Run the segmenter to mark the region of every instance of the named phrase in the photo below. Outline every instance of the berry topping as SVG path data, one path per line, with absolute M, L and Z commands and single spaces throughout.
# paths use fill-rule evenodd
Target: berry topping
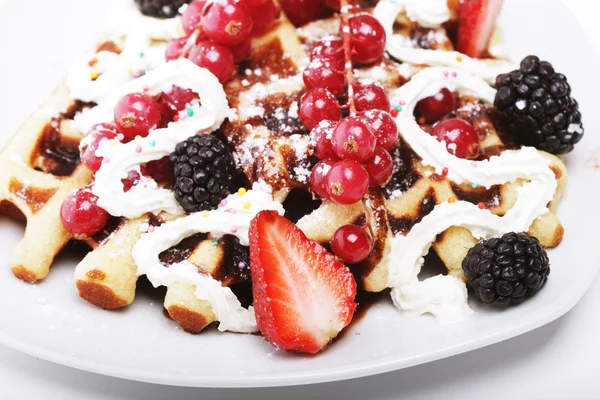
M 459 13 L 459 21 L 457 47 L 458 51 L 474 58 L 479 58 L 484 54 L 491 36 L 496 25 L 496 22 L 502 8 L 503 0 L 468 0 L 461 3 Z
M 320 122 L 324 120 L 338 121 L 341 117 L 341 108 L 335 96 L 325 89 L 319 88 L 307 91 L 302 97 L 300 101 L 299 112 L 300 119 L 307 129 L 311 130 Z
M 208 37 L 216 42 L 226 46 L 236 45 L 249 38 L 252 30 L 252 21 L 242 4 L 231 0 L 208 1 L 202 12 L 201 23 L 204 32 Z
M 183 37 L 181 38 L 173 39 L 167 44 L 165 52 L 165 61 L 171 61 L 180 58 L 187 43 L 189 37 Z
M 496 83 L 497 92 L 494 104 L 506 117 L 515 140 L 520 143 L 533 146 L 541 150 L 556 154 L 564 154 L 570 152 L 583 136 L 584 130 L 577 101 L 571 97 L 571 88 L 564 74 L 556 73 L 550 62 L 540 61 L 537 56 L 528 56 L 522 62 L 519 70 L 498 76 Z
M 226 82 L 235 70 L 234 56 L 231 50 L 227 47 L 223 45 L 209 41 L 202 41 L 193 47 L 190 52 L 188 58 L 198 66 L 206 68 L 218 78 L 221 83 Z
M 390 101 L 383 87 L 378 82 L 359 82 L 354 85 L 354 103 L 357 111 L 366 111 L 376 109 L 387 111 L 390 109 Z
M 310 56 L 311 61 L 318 59 L 325 59 L 327 60 L 338 69 L 342 72 L 344 70 L 345 58 L 344 53 L 343 44 L 342 40 L 338 39 L 324 39 L 315 45 L 311 51 Z
M 364 166 L 370 177 L 370 186 L 386 186 L 392 175 L 393 169 L 394 167 L 393 160 L 388 151 L 380 147 L 377 147 L 372 158 L 365 163 Z
M 267 341 L 281 349 L 314 354 L 320 351 L 351 322 L 355 309 L 356 283 L 352 274 L 345 265 L 316 242 L 309 240 L 298 227 L 274 211 L 262 211 L 252 220 L 249 233 L 250 243 L 250 264 L 252 279 L 254 306 L 258 326 Z
M 352 50 L 352 60 L 357 63 L 362 64 L 371 64 L 377 61 L 383 56 L 386 42 L 386 35 L 385 30 L 381 24 L 376 18 L 369 14 L 361 14 L 353 16 L 349 19 L 350 35 Z
M 356 264 L 365 260 L 370 254 L 372 247 L 372 240 L 370 235 L 363 228 L 353 225 L 346 225 L 339 228 L 334 234 L 331 240 L 331 248 L 334 254 L 340 258 L 346 263 L 351 264 Z
M 247 0 L 246 8 L 249 15 L 253 22 L 252 35 L 262 35 L 269 31 L 274 26 L 277 19 L 279 17 L 280 11 L 279 7 L 275 4 L 273 0 L 266 0 L 261 4 L 251 5 Z
M 106 211 L 97 205 L 98 197 L 93 194 L 89 188 L 82 188 L 65 199 L 61 207 L 60 214 L 62 223 L 66 230 L 72 234 L 78 236 L 92 236 L 101 231 L 108 221 L 109 215 Z
M 324 10 L 321 0 L 281 0 L 280 4 L 289 20 L 296 26 L 300 26 L 317 19 L 323 14 Z
M 207 1 L 205 0 L 196 0 L 188 5 L 186 9 L 182 15 L 181 20 L 183 29 L 186 35 L 191 35 L 196 29 L 200 24 L 203 9 Z
M 336 65 L 327 58 L 314 58 L 303 71 L 303 79 L 307 88 L 323 88 L 328 90 L 334 94 L 339 94 L 345 89 L 345 80 L 343 70 L 338 69 Z
M 339 122 L 334 130 L 332 138 L 332 142 L 333 148 L 338 157 L 357 161 L 362 163 L 371 158 L 374 154 L 375 148 L 377 141 L 375 136 L 370 126 L 364 121 L 358 117 L 348 117 Z
M 449 90 L 444 88 L 434 96 L 427 97 L 417 103 L 417 111 L 420 116 L 424 118 L 425 122 L 431 124 L 438 121 L 443 117 L 452 112 L 455 108 L 455 95 Z
M 178 11 L 180 7 L 189 2 L 191 0 L 135 0 L 142 14 L 158 18 L 172 18 L 178 15 Z
M 370 126 L 374 133 L 377 140 L 377 145 L 389 151 L 395 146 L 398 140 L 398 129 L 395 122 L 389 113 L 379 110 L 370 110 L 360 113 L 358 116 Z
M 330 198 L 337 203 L 345 205 L 353 204 L 359 201 L 366 195 L 369 185 L 369 175 L 366 169 L 359 163 L 353 160 L 342 160 L 331 168 L 327 176 L 327 184 L 326 188 Z
M 545 251 L 541 246 L 537 238 L 531 237 L 524 233 L 508 233 L 498 238 L 483 240 L 470 250 L 461 264 L 469 284 L 478 299 L 484 303 L 490 303 L 501 306 L 521 303 L 524 299 L 532 296 L 544 287 L 550 272 L 549 260 Z
M 311 134 L 312 140 L 315 144 L 315 148 L 314 155 L 321 160 L 330 159 L 338 159 L 337 155 L 334 150 L 331 140 L 336 124 L 333 121 L 325 120 L 320 122 L 317 126 L 312 129 Z
M 105 139 L 109 140 L 117 138 L 118 133 L 115 126 L 108 124 L 96 124 L 90 128 L 85 138 L 81 140 L 79 148 L 81 156 L 82 163 L 92 171 L 95 172 L 99 170 L 102 163 L 103 158 L 96 155 L 96 151 L 97 151 L 101 141 Z
M 463 159 L 476 159 L 479 155 L 480 151 L 479 138 L 473 127 L 467 122 L 460 119 L 454 118 L 441 121 L 435 125 L 431 134 L 436 137 L 439 142 L 444 141 L 449 153 Z
M 127 172 L 127 177 L 120 180 L 123 185 L 123 190 L 124 192 L 128 192 L 129 190 L 140 182 L 141 177 L 140 173 L 134 170 Z
M 234 59 L 234 63 L 239 63 L 249 58 L 252 52 L 252 46 L 251 41 L 252 40 L 248 39 L 236 45 L 230 46 L 230 49 L 233 55 Z
M 119 131 L 128 139 L 132 140 L 137 136 L 146 137 L 149 133 L 149 131 L 160 126 L 162 122 L 161 106 L 151 97 L 142 93 L 132 93 L 124 96 L 116 105 L 114 111 L 114 121 Z
M 328 173 L 331 168 L 337 161 L 329 159 L 320 161 L 313 167 L 310 178 L 310 184 L 313 192 L 323 199 L 329 199 L 329 195 L 326 188 L 327 182 L 327 177 Z
M 173 173 L 170 167 L 169 158 L 170 157 L 166 156 L 161 159 L 148 162 L 144 165 L 142 165 L 140 169 L 143 175 L 151 178 L 157 182 L 165 183 L 171 181 L 173 177 Z
M 165 107 L 169 114 L 170 120 L 177 113 L 185 109 L 188 104 L 195 100 L 199 100 L 199 95 L 190 89 L 184 89 L 178 86 L 173 85 L 170 90 L 161 93 L 158 98 L 157 101 Z
M 228 152 L 221 140 L 211 135 L 192 136 L 177 145 L 175 151 L 169 156 L 169 162 L 173 172 L 175 197 L 187 213 L 205 210 L 216 209 L 220 202 L 234 190 L 233 183 L 233 174 L 235 170 L 235 165 L 232 154 Z

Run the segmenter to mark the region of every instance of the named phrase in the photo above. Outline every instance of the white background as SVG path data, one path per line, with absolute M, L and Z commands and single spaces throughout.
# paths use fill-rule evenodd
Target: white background
M 598 278 L 580 303 L 564 317 L 544 327 L 514 339 L 480 350 L 425 365 L 387 374 L 345 382 L 290 388 L 238 390 L 175 388 L 126 381 L 74 370 L 30 357 L 0 346 L 0 399 L 146 399 L 283 399 L 329 398 L 352 399 L 395 399 L 399 398 L 426 399 L 438 398 L 455 399 L 483 398 L 488 399 L 510 398 L 515 399 L 600 399 L 600 388 L 597 382 L 600 377 L 600 278 Z M 594 0 L 565 0 L 566 5 L 570 8 L 595 43 L 596 51 L 600 49 L 600 32 L 596 11 L 600 8 Z M 35 1 L 19 0 L 35 7 Z M 0 59 L 7 60 L 7 54 L 0 54 Z M 578 267 L 573 264 L 572 269 L 575 274 Z M 0 14 L 2 5 L 6 1 L 0 0 Z M 43 59 L 39 67 L 43 70 Z

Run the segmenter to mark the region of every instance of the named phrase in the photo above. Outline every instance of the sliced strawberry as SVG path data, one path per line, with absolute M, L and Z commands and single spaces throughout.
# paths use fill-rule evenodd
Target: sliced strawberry
M 355 310 L 356 282 L 348 268 L 319 244 L 308 239 L 298 227 L 274 211 L 261 211 L 252 221 L 249 232 L 251 269 L 253 286 L 254 306 L 258 326 L 265 338 L 275 346 L 287 350 L 314 354 L 321 350 L 345 327 L 350 323 Z
M 471 57 L 477 58 L 481 57 L 484 53 L 496 24 L 497 19 L 500 13 L 503 2 L 503 0 L 464 0 L 460 6 L 458 36 L 457 50 Z

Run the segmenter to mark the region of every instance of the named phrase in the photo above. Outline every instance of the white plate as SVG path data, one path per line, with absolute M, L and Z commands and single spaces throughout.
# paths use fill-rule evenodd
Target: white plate
M 61 257 L 45 281 L 36 285 L 29 285 L 14 278 L 8 266 L 9 254 L 21 236 L 22 227 L 2 217 L 0 231 L 0 342 L 34 356 L 81 369 L 129 379 L 175 385 L 217 387 L 248 387 L 294 385 L 346 379 L 385 372 L 435 360 L 502 341 L 539 327 L 561 316 L 578 302 L 590 284 L 600 264 L 595 231 L 600 219 L 595 202 L 600 194 L 600 171 L 585 165 L 594 149 L 600 149 L 600 113 L 596 112 L 597 88 L 591 84 L 600 63 L 584 34 L 566 8 L 557 0 L 507 1 L 502 19 L 511 55 L 516 60 L 531 52 L 553 62 L 557 69 L 566 73 L 580 102 L 587 134 L 575 152 L 567 157 L 570 181 L 559 215 L 566 229 L 565 240 L 559 248 L 549 252 L 553 267 L 548 284 L 538 295 L 521 306 L 504 311 L 484 311 L 472 304 L 479 311 L 465 322 L 442 326 L 432 318 L 417 318 L 400 314 L 387 298 L 373 306 L 362 320 L 352 326 L 341 340 L 316 357 L 304 357 L 276 351 L 259 336 L 224 334 L 211 330 L 200 335 L 187 334 L 162 315 L 161 290 L 152 298 L 143 290 L 131 307 L 115 312 L 102 311 L 80 300 L 73 283 L 72 272 L 77 259 L 72 256 Z M 55 0 L 51 2 L 35 2 L 36 12 L 14 1 L 5 6 L 0 17 L 0 53 L 3 59 L 0 91 L 3 95 L 3 129 L 0 134 L 0 145 L 4 144 L 27 116 L 60 80 L 74 60 L 95 41 L 102 29 L 100 12 L 92 0 Z

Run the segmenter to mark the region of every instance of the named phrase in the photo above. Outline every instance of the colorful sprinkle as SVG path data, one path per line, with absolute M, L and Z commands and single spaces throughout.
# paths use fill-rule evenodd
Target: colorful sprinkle
M 98 72 L 94 71 L 92 71 L 90 75 L 90 76 L 92 80 L 96 80 L 98 78 L 99 74 Z
M 448 203 L 450 203 L 451 204 L 456 202 L 456 197 L 451 197 L 449 198 L 448 199 Z
M 131 77 L 133 75 L 133 71 L 130 67 L 130 69 L 128 69 L 128 73 Z
M 148 143 L 150 147 L 154 147 L 156 144 L 156 140 L 153 139 L 148 142 Z
M 236 233 L 238 231 L 238 227 L 235 225 L 231 227 L 231 231 L 232 233 Z
M 231 214 L 235 214 L 233 215 L 237 214 L 237 210 L 233 209 L 230 209 L 229 212 Z
M 457 72 L 455 71 L 453 72 L 452 73 L 452 77 L 456 78 L 457 76 Z
M 148 228 L 148 232 L 150 232 L 150 233 L 154 232 L 155 229 L 154 226 L 150 225 Z
M 395 107 L 395 111 L 396 109 L 398 112 L 402 112 L 403 108 L 403 107 L 399 105 Z
M 479 202 L 477 205 L 479 209 L 483 209 L 485 208 L 485 204 L 483 202 Z
M 95 57 L 91 59 L 88 63 L 89 66 L 92 67 L 98 63 L 98 59 Z
M 246 263 L 242 261 L 240 263 L 239 261 L 238 267 L 239 269 L 243 269 L 246 268 Z
M 212 244 L 215 246 L 216 246 L 220 243 L 216 240 L 213 240 Z
M 194 110 L 190 108 L 188 109 L 187 110 L 187 114 L 190 118 L 191 117 L 194 115 Z
M 134 79 L 135 78 L 138 78 L 142 76 L 144 74 L 138 71 L 137 71 L 132 75 Z
M 251 204 L 249 202 L 245 202 L 243 206 L 245 208 L 243 209 L 249 210 L 251 208 Z
M 244 188 L 239 188 L 238 190 L 238 194 L 241 196 L 245 195 L 247 192 L 248 191 Z
M 462 62 L 463 60 L 462 55 L 461 57 L 460 55 L 456 57 L 456 61 L 458 62 Z
M 445 69 L 442 73 L 444 77 L 448 77 L 449 76 L 449 72 L 446 70 Z
M 176 122 L 179 120 L 179 115 L 177 114 L 176 113 L 173 117 L 173 121 Z
M 103 159 L 103 163 L 105 164 L 109 164 L 110 163 L 110 159 L 108 157 L 104 157 Z
M 167 123 L 167 127 L 169 128 L 174 125 L 174 122 L 171 121 Z
M 210 212 L 208 210 L 204 210 L 202 214 L 205 218 L 209 216 Z
M 442 176 L 446 177 L 447 176 L 449 171 L 447 167 L 444 167 L 442 170 Z
M 424 117 L 420 117 L 418 120 L 418 122 L 420 125 L 424 125 L 426 122 L 425 118 Z
M 406 102 L 404 100 L 400 100 L 399 103 L 400 106 L 402 106 L 406 105 Z
M 390 110 L 390 115 L 395 118 L 397 117 L 399 113 L 398 114 L 398 109 L 397 111 L 394 107 L 394 109 Z
M 142 151 L 142 147 L 141 145 L 137 145 L 135 148 L 135 150 L 137 153 L 141 153 Z
M 221 200 L 220 205 L 222 207 L 226 206 L 228 203 L 226 199 L 222 199 L 224 200 Z
M 206 130 L 202 132 L 203 135 L 207 135 L 211 133 L 207 130 Z
M 475 168 L 477 167 L 477 162 L 475 161 L 471 161 L 471 166 Z
M 136 135 L 134 139 L 137 140 L 141 139 L 142 137 L 140 135 Z
M 139 56 L 140 58 L 144 58 L 145 54 L 144 52 L 139 52 Z
M 474 183 L 470 186 L 474 189 L 475 189 L 479 186 L 478 185 Z

